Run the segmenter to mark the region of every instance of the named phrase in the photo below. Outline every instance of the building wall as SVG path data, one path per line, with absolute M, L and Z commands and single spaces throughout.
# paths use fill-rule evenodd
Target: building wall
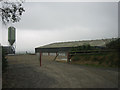
M 52 56 L 56 56 L 56 54 L 59 54 L 59 56 L 66 56 L 66 53 L 64 52 L 60 52 L 62 53 L 42 53 L 43 56 L 48 56 L 48 55 Z
M 48 53 L 41 53 L 43 54 L 41 55 L 48 56 Z
M 54 60 L 57 54 L 59 54 L 56 59 L 56 61 L 63 60 L 67 62 L 67 58 L 68 54 L 67 52 L 61 52 L 57 53 L 53 52 L 41 52 L 42 56 L 42 58 L 41 56 L 42 60 L 46 60 L 44 59 L 50 60 Z M 38 58 L 39 61 L 40 59 L 40 52 L 37 52 L 36 55 Z
M 50 56 L 56 56 L 56 53 L 49 53 Z
M 66 53 L 59 53 L 59 56 L 66 56 Z

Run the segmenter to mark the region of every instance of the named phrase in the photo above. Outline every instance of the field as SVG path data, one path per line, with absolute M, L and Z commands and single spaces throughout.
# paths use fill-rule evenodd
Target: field
M 75 65 L 66 63 L 62 63 L 55 61 L 53 61 L 54 57 L 52 56 L 42 56 L 42 66 L 40 67 L 39 59 L 37 55 L 18 55 L 12 56 L 7 56 L 7 57 L 9 65 L 7 72 L 3 73 L 3 88 L 117 88 L 118 86 L 118 69 L 116 68 L 97 68 L 89 66 L 79 65 Z

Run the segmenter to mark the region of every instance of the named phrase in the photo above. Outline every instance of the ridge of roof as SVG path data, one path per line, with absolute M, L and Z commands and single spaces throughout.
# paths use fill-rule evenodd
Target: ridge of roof
M 96 45 L 96 46 L 105 46 L 105 43 L 110 42 L 110 41 L 116 40 L 117 38 L 95 39 L 95 40 L 80 40 L 80 41 L 56 42 L 56 43 L 51 43 L 51 44 L 44 45 L 36 48 L 75 47 L 75 46 L 79 46 L 84 44 L 91 44 L 91 46 L 95 46 Z M 63 45 L 63 44 L 66 44 L 66 45 Z M 98 41 L 96 42 L 96 41 Z M 100 42 L 101 41 L 101 43 Z M 98 42 L 98 43 L 97 42 Z M 76 43 L 76 44 L 75 44 Z M 71 44 L 71 45 L 70 45 Z M 97 45 L 98 44 L 98 45 Z

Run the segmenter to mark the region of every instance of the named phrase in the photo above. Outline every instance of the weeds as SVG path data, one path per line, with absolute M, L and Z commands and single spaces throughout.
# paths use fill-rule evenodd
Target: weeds
M 120 62 L 118 58 L 120 58 L 116 55 L 119 53 L 113 52 L 109 52 L 107 53 L 93 54 L 83 54 L 79 55 L 81 54 L 72 57 L 72 61 L 74 62 L 75 61 L 79 61 L 77 63 L 81 64 L 85 63 L 84 64 L 88 65 L 94 63 L 92 64 L 105 66 L 112 67 L 118 67 Z

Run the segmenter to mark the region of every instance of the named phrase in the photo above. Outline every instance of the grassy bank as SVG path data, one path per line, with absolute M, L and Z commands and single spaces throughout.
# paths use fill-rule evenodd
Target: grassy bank
M 119 59 L 118 52 L 109 52 L 105 53 L 93 54 L 80 54 L 76 55 L 71 58 L 71 62 L 72 64 L 76 64 L 89 65 L 97 67 L 102 67 L 100 66 L 105 67 L 118 67 L 119 62 L 120 63 Z

